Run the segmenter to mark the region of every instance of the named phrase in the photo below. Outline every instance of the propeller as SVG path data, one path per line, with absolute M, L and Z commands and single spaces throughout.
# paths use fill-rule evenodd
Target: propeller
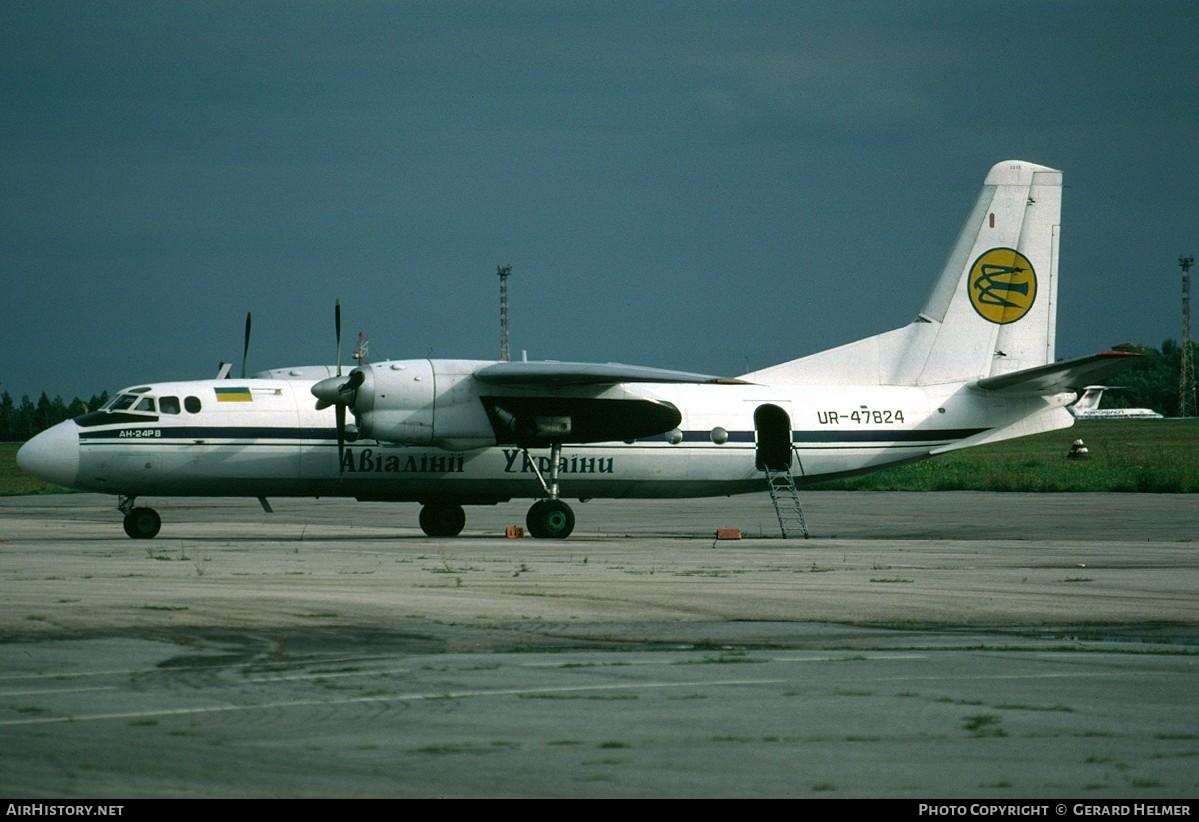
M 341 311 L 340 300 L 335 303 L 335 333 L 337 354 L 336 375 L 316 382 L 309 390 L 317 400 L 316 405 L 317 411 L 334 406 L 338 449 L 339 474 L 342 470 L 345 448 L 346 418 L 346 408 L 353 405 L 357 397 L 357 390 L 365 381 L 365 373 L 355 368 L 343 382 L 341 359 Z

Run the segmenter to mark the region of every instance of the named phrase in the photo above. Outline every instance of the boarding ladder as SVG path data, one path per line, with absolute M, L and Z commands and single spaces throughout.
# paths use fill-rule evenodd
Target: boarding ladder
M 783 539 L 796 538 L 800 535 L 805 539 L 810 538 L 798 493 L 790 467 L 772 468 L 767 464 L 763 469 L 767 477 L 769 494 L 777 516 Z

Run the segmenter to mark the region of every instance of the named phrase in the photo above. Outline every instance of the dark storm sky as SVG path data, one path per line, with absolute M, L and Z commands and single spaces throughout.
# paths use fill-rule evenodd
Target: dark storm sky
M 416 356 L 493 357 L 497 355 L 497 263 L 511 264 L 513 347 L 537 358 L 618 361 L 714 373 L 740 373 L 904 324 L 919 310 L 990 165 L 1021 158 L 1065 171 L 1058 355 L 1076 357 L 1126 340 L 1154 344 L 1180 335 L 1178 255 L 1199 248 L 1197 2 L 604 3 L 39 2 L 0 4 L 0 258 L 8 299 L 0 359 L 0 391 L 75 396 L 153 380 L 212 376 L 220 359 L 239 361 L 245 311 L 255 312 L 251 369 L 333 360 L 333 299 L 344 302 L 347 352 L 359 327 L 370 335 L 373 359 Z

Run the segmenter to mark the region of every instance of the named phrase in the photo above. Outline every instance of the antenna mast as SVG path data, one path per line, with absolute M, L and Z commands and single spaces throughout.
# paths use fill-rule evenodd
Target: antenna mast
M 509 314 L 508 291 L 508 279 L 511 273 L 511 265 L 497 266 L 497 274 L 500 279 L 500 352 L 499 357 L 501 361 L 509 362 Z
M 1179 416 L 1184 417 L 1196 416 L 1196 390 L 1193 354 L 1190 333 L 1190 270 L 1194 262 L 1194 256 L 1179 257 L 1179 265 L 1182 270 L 1182 332 L 1180 358 L 1180 387 Z

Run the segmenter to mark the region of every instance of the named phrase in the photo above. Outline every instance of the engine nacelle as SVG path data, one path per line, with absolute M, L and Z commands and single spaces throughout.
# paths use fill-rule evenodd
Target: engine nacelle
M 494 445 L 496 441 L 494 431 L 480 402 L 476 382 L 471 374 L 480 364 L 473 361 L 437 360 L 422 359 L 375 363 L 358 368 L 365 374 L 351 407 L 356 418 L 361 436 L 382 441 L 414 445 L 433 445 L 452 450 L 466 450 Z

